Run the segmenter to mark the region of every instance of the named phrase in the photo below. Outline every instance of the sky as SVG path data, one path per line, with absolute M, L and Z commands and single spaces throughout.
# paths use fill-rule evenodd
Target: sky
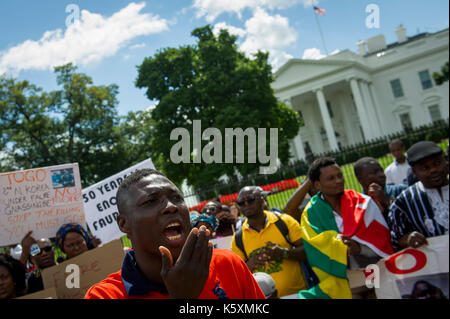
M 408 37 L 424 32 L 434 33 L 449 26 L 449 0 L 166 0 L 162 1 L 84 0 L 0 0 L 0 74 L 31 82 L 47 91 L 58 89 L 52 67 L 71 62 L 78 66 L 78 71 L 92 77 L 95 85 L 109 85 L 113 83 L 119 85 L 118 110 L 120 115 L 153 107 L 157 101 L 150 101 L 145 95 L 145 90 L 134 87 L 138 67 L 145 58 L 155 55 L 161 49 L 195 44 L 196 39 L 190 35 L 193 29 L 210 24 L 215 32 L 223 28 L 238 36 L 237 42 L 240 50 L 250 56 L 258 50 L 268 51 L 270 61 L 274 72 L 291 58 L 318 59 L 345 49 L 357 52 L 357 42 L 380 34 L 384 35 L 388 44 L 396 41 L 395 28 L 401 24 L 406 28 Z M 325 9 L 325 16 L 314 14 L 313 6 Z M 323 32 L 324 44 L 319 29 Z

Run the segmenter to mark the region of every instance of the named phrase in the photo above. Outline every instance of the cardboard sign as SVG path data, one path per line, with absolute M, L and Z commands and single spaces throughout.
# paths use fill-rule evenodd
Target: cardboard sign
M 116 196 L 117 190 L 121 182 L 128 176 L 137 170 L 147 168 L 155 169 L 151 159 L 147 159 L 100 182 L 83 189 L 83 198 L 86 215 L 86 222 L 92 234 L 100 239 L 103 244 L 126 235 L 120 231 L 116 222 L 118 214 L 116 203 Z
M 63 262 L 59 265 L 44 269 L 42 272 L 42 276 L 45 290 L 54 286 L 57 295 L 59 299 L 80 299 L 84 298 L 86 291 L 93 285 L 101 281 L 111 274 L 120 270 L 124 257 L 124 252 L 120 240 L 115 240 L 104 245 L 88 251 L 78 256 Z M 78 276 L 76 276 L 78 270 Z
M 417 249 L 407 248 L 388 257 L 380 260 L 374 267 L 377 271 L 372 270 L 365 274 L 363 270 L 349 270 L 347 273 L 351 289 L 366 286 L 366 276 L 373 276 L 373 281 L 369 281 L 375 285 L 375 292 L 378 299 L 423 299 L 431 297 L 448 299 L 449 295 L 449 235 L 426 238 L 429 244 L 422 246 Z
M 6 173 L 0 174 L 0 246 L 4 246 L 19 243 L 29 230 L 33 231 L 33 238 L 48 238 L 55 237 L 57 231 L 62 224 L 71 222 L 80 224 L 85 228 L 85 217 L 78 164 L 74 163 Z
M 15 299 L 58 299 L 57 295 L 56 290 L 54 287 L 50 287 L 52 288 L 45 289 L 34 293 L 28 294 L 24 296 Z
M 213 242 L 214 248 L 218 248 L 231 250 L 231 245 L 233 237 L 233 235 L 229 236 L 223 237 L 220 238 L 216 238 L 209 241 Z

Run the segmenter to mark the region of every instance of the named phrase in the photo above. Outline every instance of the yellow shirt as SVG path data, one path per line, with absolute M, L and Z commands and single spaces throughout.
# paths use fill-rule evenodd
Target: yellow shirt
M 286 259 L 272 261 L 265 266 L 256 268 L 253 272 L 265 272 L 271 275 L 275 282 L 279 297 L 294 294 L 301 290 L 306 289 L 306 285 L 299 261 Z M 259 232 L 249 227 L 247 218 L 242 225 L 242 242 L 249 259 L 257 251 L 266 246 L 266 242 L 270 241 L 284 248 L 291 248 L 281 232 L 275 224 L 279 218 L 273 213 L 264 210 L 267 220 L 265 227 Z M 300 224 L 293 218 L 286 214 L 279 215 L 286 225 L 289 231 L 289 238 L 291 242 L 295 242 L 301 238 Z M 231 246 L 232 251 L 239 255 L 245 261 L 244 253 L 237 247 L 234 235 Z

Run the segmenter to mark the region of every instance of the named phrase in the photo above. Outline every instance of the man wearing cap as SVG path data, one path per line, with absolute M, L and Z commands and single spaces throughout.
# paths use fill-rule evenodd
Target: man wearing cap
M 433 142 L 427 141 L 421 141 L 411 146 L 407 152 L 407 160 L 419 181 L 402 192 L 391 205 L 388 217 L 388 221 L 390 225 L 392 242 L 394 249 L 399 250 L 409 247 L 416 248 L 427 243 L 426 238 L 448 234 L 449 205 L 448 166 L 442 149 Z
M 234 234 L 231 246 L 232 251 L 241 257 L 246 263 L 252 273 L 259 272 L 263 272 L 267 273 L 274 279 L 279 297 L 294 294 L 301 290 L 306 289 L 306 283 L 299 261 L 306 261 L 306 256 L 303 245 L 300 227 L 299 223 L 293 218 L 286 214 L 279 214 L 268 210 L 262 189 L 256 186 L 246 186 L 240 190 L 238 197 L 237 202 L 242 212 L 246 218 L 241 229 Z M 284 235 L 282 229 L 286 232 Z

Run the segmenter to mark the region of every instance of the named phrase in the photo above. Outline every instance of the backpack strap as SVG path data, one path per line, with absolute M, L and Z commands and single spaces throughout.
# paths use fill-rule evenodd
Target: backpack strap
M 289 245 L 293 246 L 293 243 L 290 241 L 289 236 L 289 231 L 286 224 L 285 223 L 281 218 L 280 216 L 281 214 L 275 211 L 269 211 L 272 213 L 277 216 L 278 220 L 274 223 L 282 234 L 285 239 L 288 243 Z
M 246 263 L 248 260 L 248 255 L 247 255 L 243 244 L 242 235 L 242 228 L 241 228 L 235 232 L 235 242 L 237 247 L 243 252 L 245 259 Z

